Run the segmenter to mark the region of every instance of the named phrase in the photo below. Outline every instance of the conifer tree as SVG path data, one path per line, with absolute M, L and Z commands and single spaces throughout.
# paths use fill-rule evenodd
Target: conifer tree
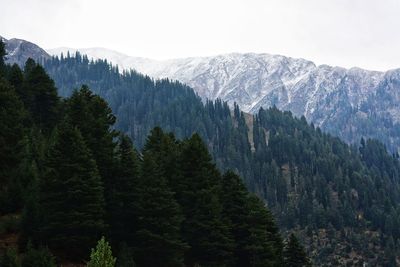
M 117 159 L 115 176 L 112 184 L 110 204 L 111 209 L 108 215 L 109 216 L 112 240 L 115 243 L 125 242 L 131 246 L 134 240 L 133 236 L 136 225 L 135 202 L 136 201 L 135 188 L 139 178 L 139 157 L 131 141 L 127 136 L 121 135 L 120 138 L 116 154 Z
M 113 258 L 111 247 L 104 237 L 102 237 L 98 242 L 96 246 L 96 248 L 91 250 L 90 260 L 87 265 L 87 267 L 114 267 L 116 262 L 116 258 L 114 256 Z
M 115 167 L 114 156 L 114 151 L 116 147 L 115 137 L 117 137 L 117 132 L 112 127 L 116 119 L 107 103 L 100 97 L 92 93 L 88 87 L 84 85 L 79 91 L 75 91 L 66 103 L 66 112 L 70 123 L 78 128 L 82 135 L 84 140 L 92 154 L 98 167 L 99 172 L 104 184 L 105 192 L 106 208 L 109 213 L 112 208 L 109 205 L 112 192 Z
M 34 123 L 48 133 L 49 133 L 59 120 L 59 110 L 60 102 L 54 82 L 48 75 L 42 66 L 35 63 L 32 59 L 28 59 L 25 66 L 24 76 L 24 81 L 21 92 L 22 94 L 21 98 L 24 103 L 26 108 L 29 110 Z
M 16 94 L 14 89 L 4 78 L 0 77 L 0 130 L 0 214 L 3 212 L 9 212 L 16 209 L 20 199 L 15 199 L 15 191 L 18 191 L 18 169 L 21 159 L 21 153 L 23 148 L 24 124 L 26 114 L 21 102 Z M 17 204 L 14 200 L 18 202 Z
M 149 135 L 147 138 L 143 151 L 146 152 L 151 152 L 157 164 L 159 165 L 163 175 L 167 180 L 169 186 L 173 191 L 177 191 L 175 187 L 179 182 L 178 158 L 179 150 L 178 142 L 175 137 L 172 133 L 168 134 L 163 132 L 163 131 L 160 127 L 156 127 L 151 130 Z
M 26 252 L 23 258 L 21 263 L 21 267 L 33 267 L 31 266 L 40 267 L 56 267 L 55 259 L 54 257 L 47 248 L 39 248 L 37 249 L 33 248 L 31 244 L 28 244 L 28 247 Z
M 292 233 L 288 238 L 285 244 L 284 251 L 284 266 L 291 267 L 298 267 L 311 266 L 311 265 L 310 261 L 305 252 L 304 249 L 299 242 L 296 236 Z
M 186 264 L 191 265 L 198 264 L 208 266 L 229 266 L 232 262 L 233 241 L 229 231 L 229 227 L 223 222 L 222 207 L 219 197 L 220 175 L 214 164 L 211 162 L 211 158 L 206 148 L 199 135 L 195 134 L 183 144 L 180 160 L 181 181 L 177 187 L 177 198 L 183 209 L 185 217 L 183 224 L 183 233 L 185 240 L 191 248 L 185 256 Z
M 17 250 L 14 248 L 8 248 L 5 252 L 0 258 L 0 266 L 5 267 L 18 267 L 20 266 L 19 261 L 17 254 Z
M 283 266 L 283 258 L 282 254 L 283 246 L 279 230 L 275 223 L 272 215 L 269 210 L 267 210 L 264 204 L 257 196 L 249 195 L 246 207 L 250 213 L 248 215 L 249 235 L 246 240 L 246 251 L 249 256 L 250 266 Z
M 47 169 L 41 180 L 40 187 L 40 208 L 42 212 L 43 220 L 40 230 L 42 242 L 55 251 L 60 251 L 76 259 L 82 259 L 86 251 L 95 244 L 99 237 L 103 232 L 105 227 L 103 219 L 104 213 L 103 186 L 99 176 L 95 162 L 92 158 L 79 130 L 66 122 L 63 122 L 56 130 L 53 143 L 48 154 L 46 165 Z
M 221 191 L 221 197 L 223 209 L 222 210 L 222 214 L 229 225 L 230 231 L 235 242 L 235 247 L 234 251 L 235 263 L 236 266 L 250 266 L 250 260 L 246 249 L 249 233 L 248 216 L 249 212 L 246 200 L 247 202 L 248 193 L 240 179 L 235 173 L 228 171 L 222 176 Z
M 183 263 L 183 255 L 187 246 L 182 240 L 180 233 L 182 219 L 182 214 L 179 206 L 175 200 L 173 192 L 170 190 L 160 168 L 154 160 L 154 155 L 150 152 L 145 152 L 143 156 L 143 160 L 140 179 L 136 185 L 136 204 L 137 220 L 135 236 L 134 253 L 134 258 L 138 266 L 181 266 Z
M 0 77 L 3 76 L 5 76 L 6 68 L 5 63 L 5 59 L 6 53 L 5 44 L 2 39 L 1 37 L 0 40 Z

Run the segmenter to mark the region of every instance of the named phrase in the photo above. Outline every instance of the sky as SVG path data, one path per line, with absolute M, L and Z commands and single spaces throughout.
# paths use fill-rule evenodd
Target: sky
M 163 0 L 0 0 L 0 35 L 6 38 L 21 38 L 35 43 L 44 48 L 69 47 L 75 48 L 104 47 L 130 55 L 158 59 L 176 58 L 194 56 L 207 56 L 235 52 L 251 52 L 277 54 L 308 59 L 320 64 L 326 64 L 345 67 L 359 67 L 374 70 L 385 70 L 400 67 L 400 0 Z

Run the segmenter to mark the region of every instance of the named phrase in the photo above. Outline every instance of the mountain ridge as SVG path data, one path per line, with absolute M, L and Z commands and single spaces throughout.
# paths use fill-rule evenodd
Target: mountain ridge
M 400 145 L 400 120 L 400 69 L 394 69 L 383 72 L 379 71 L 371 71 L 356 67 L 348 69 L 324 64 L 318 65 L 309 60 L 278 55 L 251 53 L 233 53 L 207 57 L 197 57 L 163 60 L 163 61 L 132 57 L 124 58 L 124 61 L 99 54 L 93 56 L 91 49 L 84 49 L 83 53 L 96 59 L 104 58 L 124 69 L 132 68 L 151 77 L 158 78 L 167 78 L 180 81 L 192 87 L 203 100 L 207 99 L 214 100 L 218 98 L 228 102 L 231 108 L 236 101 L 243 111 L 255 114 L 261 107 L 266 108 L 275 106 L 282 110 L 288 110 L 298 117 L 304 116 L 320 128 L 340 137 L 350 143 L 358 143 L 361 137 L 376 138 L 382 141 L 393 150 L 397 151 Z M 49 50 L 50 55 L 60 53 L 54 50 Z
M 233 53 L 208 57 L 197 57 L 163 60 L 155 60 L 138 57 L 131 57 L 119 52 L 102 48 L 88 49 L 79 49 L 81 54 L 86 54 L 88 58 L 99 59 L 105 59 L 118 66 L 120 71 L 132 68 L 153 78 L 167 78 L 180 81 L 192 87 L 203 100 L 220 98 L 231 106 L 236 102 L 243 111 L 254 114 L 261 108 L 275 106 L 280 109 L 290 111 L 297 117 L 305 116 L 306 119 L 322 129 L 341 138 L 349 143 L 358 143 L 362 137 L 379 139 L 392 151 L 399 151 L 400 144 L 400 69 L 389 70 L 385 72 L 365 70 L 357 67 L 348 69 L 326 65 L 317 65 L 313 62 L 305 59 L 288 57 L 277 55 L 250 53 Z M 69 50 L 73 53 L 77 51 L 69 48 L 48 50 L 49 54 L 54 55 L 67 54 L 65 50 Z

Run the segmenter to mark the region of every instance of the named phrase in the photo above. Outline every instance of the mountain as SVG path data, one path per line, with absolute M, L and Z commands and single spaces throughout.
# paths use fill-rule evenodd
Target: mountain
M 276 55 L 248 53 L 244 54 L 235 53 L 208 57 L 199 57 L 165 60 L 161 61 L 129 56 L 102 48 L 88 49 L 78 49 L 90 58 L 100 59 L 104 58 L 124 69 L 133 68 L 140 72 L 156 78 L 166 78 L 175 79 L 188 85 L 196 91 L 201 98 L 213 100 L 220 98 L 231 106 L 236 102 L 244 112 L 257 113 L 260 107 L 267 108 L 275 105 L 278 109 L 291 111 L 297 117 L 305 116 L 307 120 L 350 143 L 358 143 L 362 137 L 379 139 L 387 145 L 392 151 L 397 151 L 400 145 L 400 69 L 385 72 L 371 71 L 358 68 L 347 69 L 325 65 L 318 66 L 311 61 Z M 58 55 L 67 51 L 76 51 L 76 49 L 63 48 L 47 51 L 51 54 Z
M 248 189 L 263 199 L 275 216 L 282 232 L 296 231 L 317 265 L 353 265 L 365 263 L 375 266 L 382 265 L 394 260 L 399 251 L 400 227 L 400 163 L 379 142 L 371 140 L 363 141 L 361 146 L 349 146 L 340 140 L 307 123 L 305 118 L 296 119 L 290 112 L 282 112 L 275 108 L 260 111 L 252 116 L 241 112 L 237 104 L 231 112 L 226 102 L 219 100 L 202 102 L 192 89 L 180 83 L 166 80 L 153 80 L 134 71 L 120 73 L 119 69 L 103 60 L 92 62 L 84 55 L 77 54 L 45 61 L 44 66 L 55 82 L 61 95 L 70 96 L 74 89 L 86 84 L 95 92 L 106 99 L 117 118 L 115 128 L 129 135 L 139 149 L 144 146 L 148 132 L 157 125 L 181 138 L 186 138 L 196 132 L 203 138 L 209 148 L 214 161 L 221 170 L 232 169 L 242 176 Z
M 117 119 L 114 127 L 130 136 L 138 149 L 146 144 L 146 136 L 155 125 L 175 134 L 181 140 L 197 132 L 208 146 L 214 161 L 221 170 L 231 169 L 242 176 L 248 189 L 264 200 L 275 216 L 282 232 L 295 231 L 304 243 L 317 266 L 360 266 L 364 263 L 370 266 L 395 266 L 388 263 L 395 261 L 400 249 L 400 164 L 398 158 L 389 153 L 381 143 L 375 140 L 363 140 L 360 145 L 349 146 L 338 138 L 325 133 L 313 125 L 308 124 L 305 118 L 294 118 L 290 111 L 282 112 L 276 108 L 262 109 L 255 115 L 243 113 L 236 104 L 232 111 L 226 102 L 220 100 L 203 102 L 192 89 L 178 82 L 167 80 L 153 80 L 134 71 L 120 73 L 116 67 L 103 60 L 91 61 L 84 55 L 78 55 L 55 58 L 44 62 L 44 67 L 53 79 L 61 95 L 70 96 L 74 89 L 86 84 L 97 94 L 107 100 Z
M 7 63 L 12 64 L 16 63 L 20 66 L 23 66 L 29 57 L 34 59 L 40 61 L 47 59 L 51 57 L 46 51 L 35 44 L 25 40 L 13 38 L 8 40 L 0 36 L 4 43 L 5 41 L 6 54 L 7 52 L 6 61 Z

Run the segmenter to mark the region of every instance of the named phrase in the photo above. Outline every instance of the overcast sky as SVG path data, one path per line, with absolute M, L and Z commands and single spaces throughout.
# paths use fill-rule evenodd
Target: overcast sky
M 0 0 L 0 34 L 6 38 L 21 38 L 34 42 L 44 48 L 53 48 L 63 46 L 78 48 L 91 47 L 105 47 L 131 55 L 161 59 L 194 56 L 203 56 L 234 52 L 260 52 L 306 58 L 314 61 L 318 64 L 327 64 L 348 67 L 357 66 L 369 69 L 382 70 L 393 68 L 400 68 L 400 0 L 139 0 Z

